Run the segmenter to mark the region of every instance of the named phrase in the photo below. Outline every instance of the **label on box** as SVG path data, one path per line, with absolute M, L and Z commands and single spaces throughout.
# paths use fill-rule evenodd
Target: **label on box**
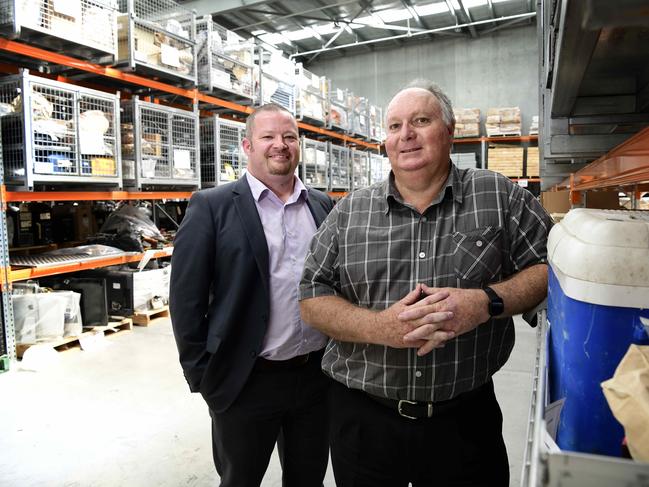
M 191 161 L 190 152 L 186 150 L 178 149 L 174 149 L 174 164 L 175 168 L 180 169 L 191 169 Z
M 180 68 L 181 66 L 179 58 L 179 53 L 178 49 L 163 43 L 161 46 L 161 63 L 173 67 Z
M 34 171 L 35 173 L 44 174 L 51 174 L 54 172 L 53 169 L 53 165 L 50 163 L 38 162 L 34 162 Z

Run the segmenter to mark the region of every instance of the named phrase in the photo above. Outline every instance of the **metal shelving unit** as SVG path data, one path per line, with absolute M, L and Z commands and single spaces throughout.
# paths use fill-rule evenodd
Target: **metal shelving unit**
M 210 17 L 206 16 L 196 21 L 197 65 L 198 86 L 206 92 L 226 96 L 236 95 L 236 99 L 245 104 L 251 104 L 256 98 L 254 79 L 254 43 L 239 36 L 235 33 L 213 22 Z
M 328 142 L 330 157 L 329 155 L 330 167 L 330 191 L 349 191 L 351 187 L 350 151 L 347 147 L 341 146 Z
M 117 12 L 114 0 L 87 0 L 54 2 L 46 0 L 37 0 L 28 2 L 23 0 L 0 0 L 0 32 L 11 37 L 72 54 L 79 57 L 103 64 L 112 64 L 117 56 Z
M 26 69 L 21 74 L 4 78 L 0 82 L 0 100 L 8 113 L 0 118 L 3 138 L 3 158 L 6 184 L 32 189 L 37 184 L 90 184 L 120 187 L 122 182 L 119 152 L 119 96 L 30 75 Z
M 370 166 L 369 153 L 352 148 L 350 151 L 351 171 L 351 189 L 353 190 L 363 188 L 369 186 L 370 176 Z
M 646 86 L 649 80 L 645 69 L 649 56 L 645 41 L 647 20 L 644 0 L 624 0 L 619 2 L 562 0 L 541 0 L 538 21 L 540 65 L 539 96 L 541 121 L 539 142 L 541 163 L 542 190 L 549 189 L 589 163 L 623 142 L 649 124 L 649 99 Z
M 221 118 L 217 116 L 200 118 L 201 183 L 203 187 L 212 187 L 239 179 L 247 166 L 247 157 L 241 145 L 245 134 L 245 123 Z
M 142 101 L 137 96 L 130 100 L 122 102 L 122 152 L 123 178 L 125 186 L 135 188 L 139 191 L 163 186 L 169 188 L 183 187 L 200 188 L 200 170 L 198 144 L 198 110 L 189 111 Z
M 123 86 L 137 90 L 146 89 L 153 93 L 174 97 L 194 105 L 200 104 L 245 114 L 251 113 L 252 109 L 248 106 L 216 97 L 193 88 L 183 87 L 171 76 L 172 84 L 160 80 L 166 78 L 146 70 L 140 70 L 140 74 L 117 70 L 32 45 L 0 37 L 0 58 L 4 58 L 19 66 L 22 58 L 26 64 L 46 64 L 65 69 L 70 73 L 70 80 L 77 76 L 83 78 L 89 75 L 97 77 L 114 86 Z M 58 191 L 31 191 L 32 187 L 27 187 L 27 191 L 4 191 L 4 185 L 0 186 L 3 190 L 0 196 L 0 203 L 11 202 L 95 201 L 110 200 L 187 200 L 200 179 L 190 184 L 171 184 L 165 179 L 160 185 L 152 184 L 154 191 L 141 191 L 134 189 L 148 186 L 135 182 L 135 188 L 125 191 L 96 186 L 96 191 L 70 191 L 67 186 Z M 1 329 L 0 351 L 5 351 L 8 358 L 15 358 L 15 350 L 12 307 L 7 292 L 12 282 L 137 261 L 143 258 L 145 254 L 132 254 L 83 262 L 56 265 L 45 268 L 10 269 L 8 247 L 6 240 L 6 221 L 3 217 L 0 233 L 3 242 L 0 254 L 3 261 L 0 271 L 0 281 L 3 291 L 3 319 L 4 333 Z M 337 145 L 327 142 L 328 152 L 336 159 L 335 170 L 338 185 L 333 189 L 349 191 L 349 163 L 347 147 Z M 356 139 L 345 134 L 299 121 L 299 128 L 318 135 L 376 150 L 378 145 L 362 140 Z M 198 135 L 198 116 L 194 124 L 188 123 L 181 132 L 192 133 L 191 125 L 195 125 Z M 154 252 L 153 258 L 169 256 L 170 249 Z M 115 131 L 116 145 L 120 146 L 120 131 Z M 195 141 L 189 145 L 181 144 L 181 150 L 187 147 L 197 148 Z M 178 110 L 184 114 L 196 115 L 196 111 Z M 155 108 L 172 108 L 161 104 L 153 104 Z M 50 82 L 49 78 L 38 77 L 37 81 Z M 196 160 L 197 167 L 201 168 L 197 158 L 190 157 L 190 161 Z M 151 6 L 154 2 L 150 1 L 142 4 Z M 155 74 L 156 79 L 144 75 Z M 75 89 L 75 85 L 64 85 Z M 153 146 L 158 146 L 155 138 Z M 181 190 L 171 189 L 180 186 Z
M 258 99 L 258 105 L 274 102 L 285 108 L 294 115 L 296 111 L 295 63 L 282 55 L 281 51 L 265 48 L 261 46 L 257 46 L 257 54 L 256 59 L 257 65 L 255 70 L 256 76 Z
M 303 136 L 301 139 L 301 150 L 300 177 L 305 184 L 320 190 L 326 191 L 330 188 L 329 179 L 329 170 L 330 154 L 328 149 L 327 142 L 319 141 L 307 138 Z
M 558 450 L 553 441 L 548 440 L 547 425 L 544 416 L 548 404 L 547 361 L 547 342 L 548 324 L 545 309 L 537 314 L 537 346 L 533 379 L 531 403 L 527 431 L 527 446 L 525 452 L 521 482 L 521 487 L 603 487 L 614 486 L 645 487 L 649 478 L 649 464 L 619 458 Z
M 327 107 L 327 100 L 326 93 L 327 79 L 323 76 L 318 76 L 304 68 L 301 63 L 297 63 L 295 69 L 297 90 L 296 115 L 299 120 L 304 120 L 320 126 L 324 126 L 326 121 Z
M 119 14 L 117 18 L 118 30 L 118 57 L 115 65 L 147 75 L 156 76 L 174 82 L 184 82 L 191 86 L 196 86 L 195 12 L 187 10 L 172 0 L 119 0 Z

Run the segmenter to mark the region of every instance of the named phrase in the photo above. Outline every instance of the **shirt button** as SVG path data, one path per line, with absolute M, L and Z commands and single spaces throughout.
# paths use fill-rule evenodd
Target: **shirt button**
M 476 241 L 477 248 L 478 247 L 482 247 L 483 243 L 481 240 L 480 240 Z
M 425 216 L 424 216 L 421 218 L 422 222 L 427 222 L 428 220 L 429 219 Z
M 254 358 L 257 356 L 257 352 L 253 350 L 251 352 L 250 350 L 250 355 L 253 359 Z
M 419 254 L 419 258 L 424 258 L 426 256 L 425 252 L 420 252 Z
M 415 376 L 418 378 L 420 378 L 422 376 L 422 372 L 418 370 L 415 372 Z

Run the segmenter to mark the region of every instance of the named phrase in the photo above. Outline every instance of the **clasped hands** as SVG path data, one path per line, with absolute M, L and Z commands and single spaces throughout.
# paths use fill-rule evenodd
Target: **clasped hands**
M 473 329 L 489 319 L 487 308 L 488 299 L 485 293 L 480 289 L 433 288 L 423 284 L 417 284 L 416 288 L 402 299 L 383 312 L 392 324 L 387 345 L 403 348 L 417 348 L 417 355 L 424 356 L 435 348 L 441 348 L 450 340 Z

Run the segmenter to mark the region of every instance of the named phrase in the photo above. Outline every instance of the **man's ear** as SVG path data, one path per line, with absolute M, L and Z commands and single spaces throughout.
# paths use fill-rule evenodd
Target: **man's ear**
M 455 123 L 453 123 L 448 126 L 448 128 L 450 137 L 452 138 L 454 137 L 454 133 Z
M 242 141 L 242 147 L 246 155 L 250 155 L 249 154 L 252 148 L 252 144 L 250 140 L 248 138 L 244 138 Z

